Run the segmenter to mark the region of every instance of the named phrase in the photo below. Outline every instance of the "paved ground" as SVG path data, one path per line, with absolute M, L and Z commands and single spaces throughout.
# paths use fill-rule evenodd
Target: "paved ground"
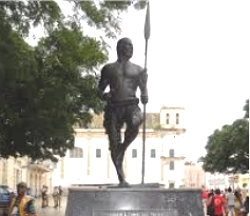
M 53 204 L 53 200 L 51 197 L 49 200 L 49 206 L 45 208 L 41 208 L 41 199 L 37 199 L 36 202 L 36 207 L 38 216 L 65 216 L 66 205 L 67 201 L 67 197 L 63 197 L 62 199 L 61 208 L 53 208 L 54 202 Z

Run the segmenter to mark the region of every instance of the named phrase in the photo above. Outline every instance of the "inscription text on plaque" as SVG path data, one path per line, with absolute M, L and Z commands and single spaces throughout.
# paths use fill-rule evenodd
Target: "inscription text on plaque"
M 93 216 L 179 216 L 178 211 L 174 209 L 152 209 L 148 210 L 93 210 Z

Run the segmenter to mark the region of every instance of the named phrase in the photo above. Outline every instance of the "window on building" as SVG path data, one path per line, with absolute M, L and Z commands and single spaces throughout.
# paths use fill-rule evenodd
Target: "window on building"
M 62 156 L 60 159 L 61 164 L 60 169 L 61 167 L 60 171 L 60 175 L 61 179 L 64 179 L 64 159 Z
M 7 179 L 8 173 L 7 174 L 8 170 L 8 162 L 9 161 L 5 160 L 3 162 L 3 170 L 2 174 L 3 172 L 2 179 L 2 183 L 7 185 L 8 181 L 8 177 Z
M 175 188 L 175 183 L 169 183 L 169 188 Z
M 101 158 L 101 149 L 96 149 L 96 158 Z
M 70 158 L 83 158 L 83 149 L 79 147 L 74 147 L 74 149 L 70 150 Z
M 166 124 L 168 125 L 170 120 L 170 116 L 168 112 L 166 115 Z
M 169 168 L 170 170 L 174 170 L 174 161 L 170 161 Z
M 175 158 L 175 153 L 174 149 L 170 149 L 169 152 L 169 157 L 173 158 L 174 156 Z
M 151 149 L 150 156 L 152 158 L 156 158 L 156 150 L 155 149 Z
M 137 158 L 137 149 L 132 149 L 132 158 Z
M 179 113 L 176 113 L 176 125 L 180 124 L 179 123 Z

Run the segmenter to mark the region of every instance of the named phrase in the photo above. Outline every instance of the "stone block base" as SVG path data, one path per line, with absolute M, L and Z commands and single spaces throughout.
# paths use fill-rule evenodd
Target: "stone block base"
M 141 187 L 137 188 L 104 188 L 100 189 L 96 188 L 70 188 L 69 191 L 67 206 L 66 211 L 66 216 L 202 216 L 204 215 L 203 211 L 201 195 L 201 190 L 191 189 L 173 189 L 151 188 L 146 188 Z

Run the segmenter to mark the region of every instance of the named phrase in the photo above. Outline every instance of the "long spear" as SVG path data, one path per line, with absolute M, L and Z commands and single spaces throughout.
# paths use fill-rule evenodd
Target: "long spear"
M 149 2 L 148 0 L 147 5 L 146 17 L 144 29 L 145 47 L 145 63 L 144 67 L 147 72 L 147 56 L 148 46 L 148 42 L 150 35 L 150 11 Z M 142 177 L 141 184 L 144 184 L 145 172 L 145 150 L 146 132 L 146 104 L 144 104 L 143 107 L 143 120 L 144 118 L 143 125 L 143 136 L 142 161 Z

